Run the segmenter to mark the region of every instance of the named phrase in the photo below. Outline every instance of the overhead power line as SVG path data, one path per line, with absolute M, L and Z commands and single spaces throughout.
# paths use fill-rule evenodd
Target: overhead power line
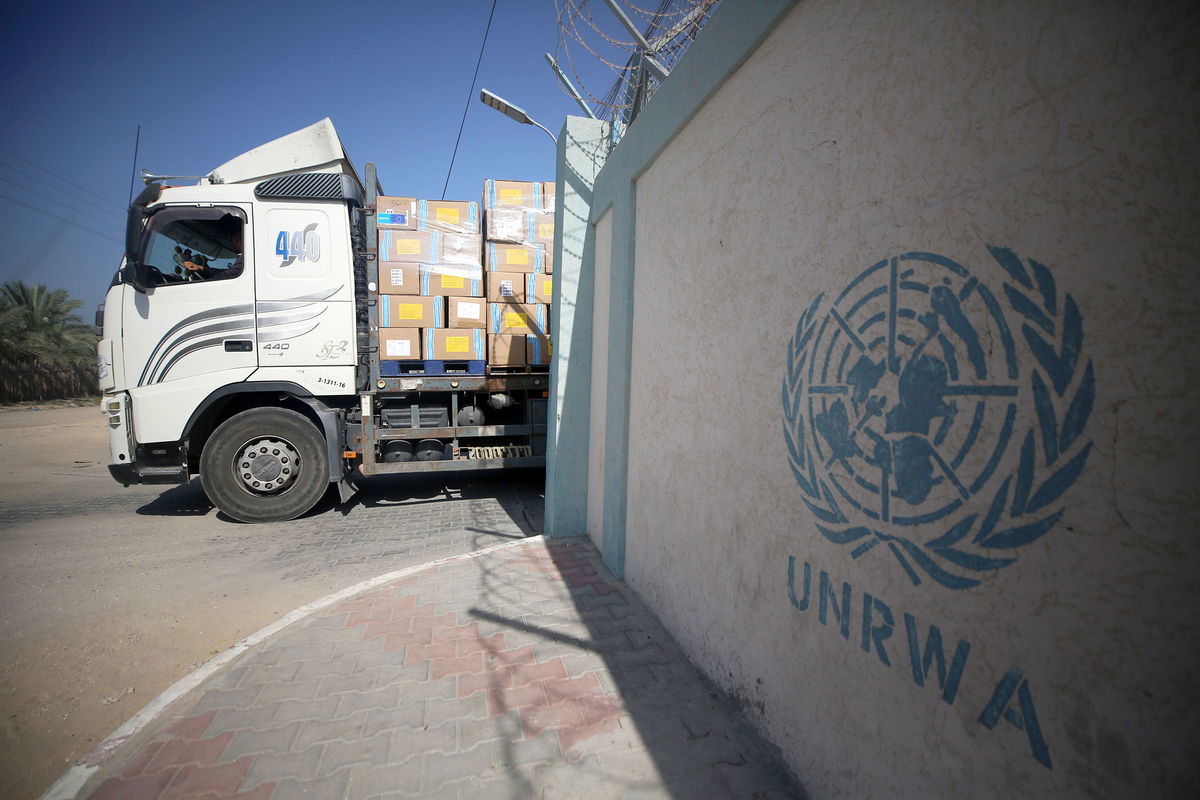
M 41 193 L 29 189 L 7 178 L 0 176 L 0 181 L 13 185 L 20 189 L 24 192 L 48 201 L 61 208 L 63 207 L 61 202 L 57 199 Z M 71 209 L 72 213 L 81 214 L 92 220 L 101 224 L 115 224 L 111 221 L 102 219 L 92 214 L 76 209 Z
M 65 219 L 59 214 L 52 213 L 10 196 L 0 193 L 0 198 L 27 208 L 63 223 L 70 224 L 73 228 L 81 229 L 111 240 L 119 244 L 123 244 L 120 240 L 111 235 Z
M 1 152 L 26 164 L 40 170 L 65 183 L 74 187 L 82 190 L 114 206 L 123 212 L 127 209 L 120 204 L 92 190 L 58 174 L 48 169 L 4 148 L 0 148 Z
M 52 186 L 47 186 L 44 181 L 33 174 L 10 164 L 0 161 L 0 166 L 18 173 L 34 181 L 39 185 L 59 191 L 65 196 L 93 207 L 102 212 L 114 215 L 118 219 L 124 219 L 124 213 L 100 205 L 94 201 L 89 200 L 81 195 Z M 0 180 L 5 180 L 27 191 L 36 192 L 28 187 L 0 176 Z M 59 202 L 56 198 L 55 202 Z
M 468 111 L 474 99 L 476 83 L 482 58 L 495 11 L 497 0 L 493 0 L 491 9 L 477 60 L 473 77 L 467 95 L 467 100 L 450 162 L 441 197 L 444 200 L 459 146 Z

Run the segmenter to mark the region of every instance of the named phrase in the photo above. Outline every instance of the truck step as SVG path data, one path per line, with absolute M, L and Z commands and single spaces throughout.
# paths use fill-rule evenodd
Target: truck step
M 380 375 L 384 377 L 395 377 L 407 375 L 425 375 L 436 376 L 459 375 L 484 375 L 486 370 L 486 362 L 482 360 L 403 360 L 399 361 L 385 360 L 380 362 Z

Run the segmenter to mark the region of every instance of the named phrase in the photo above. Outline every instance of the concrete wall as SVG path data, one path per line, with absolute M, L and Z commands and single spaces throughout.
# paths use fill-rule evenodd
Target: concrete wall
M 1200 437 L 1197 368 L 1200 157 L 1195 4 L 726 1 L 598 175 L 591 219 L 609 298 L 594 307 L 595 348 L 607 354 L 592 384 L 587 532 L 702 668 L 742 698 L 814 797 L 1183 796 L 1195 786 L 1198 521 L 1196 485 Z

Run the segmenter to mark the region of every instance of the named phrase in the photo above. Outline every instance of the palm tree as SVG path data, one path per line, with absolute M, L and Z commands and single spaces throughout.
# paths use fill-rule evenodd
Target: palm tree
M 20 280 L 6 282 L 0 289 L 0 357 L 17 362 L 32 362 L 55 363 L 84 359 L 94 359 L 97 337 L 93 327 L 88 325 L 74 312 L 83 305 L 80 301 L 72 299 L 66 291 L 61 289 L 52 290 L 39 284 L 29 285 Z

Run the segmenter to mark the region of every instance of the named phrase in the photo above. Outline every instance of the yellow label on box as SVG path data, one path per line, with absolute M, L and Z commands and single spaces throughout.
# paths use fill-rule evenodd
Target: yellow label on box
M 446 275 L 441 275 L 441 287 L 444 289 L 460 289 L 465 288 L 465 278 L 460 276 Z
M 397 318 L 403 320 L 419 320 L 423 318 L 424 314 L 424 304 L 402 303 L 397 306 Z
M 466 336 L 447 336 L 445 342 L 445 348 L 447 352 L 460 353 L 465 353 L 470 352 L 470 337 Z
M 528 251 L 521 249 L 510 249 L 505 251 L 505 264 L 529 265 L 529 255 Z
M 524 315 L 518 312 L 505 312 L 505 328 L 515 328 L 530 329 L 529 321 Z
M 538 239 L 551 240 L 554 238 L 554 222 L 545 222 L 537 224 Z
M 446 223 L 459 224 L 460 220 L 460 212 L 458 208 L 454 207 L 445 208 L 441 207 L 435 210 L 435 216 L 437 221 Z
M 542 293 L 548 295 L 552 295 L 552 279 L 544 279 L 542 286 Z
M 418 239 L 399 239 L 395 241 L 395 252 L 399 255 L 419 255 L 421 252 L 421 241 Z
M 500 188 L 498 194 L 500 203 L 506 205 L 514 205 L 518 206 L 522 205 L 524 193 L 521 189 L 507 188 Z

